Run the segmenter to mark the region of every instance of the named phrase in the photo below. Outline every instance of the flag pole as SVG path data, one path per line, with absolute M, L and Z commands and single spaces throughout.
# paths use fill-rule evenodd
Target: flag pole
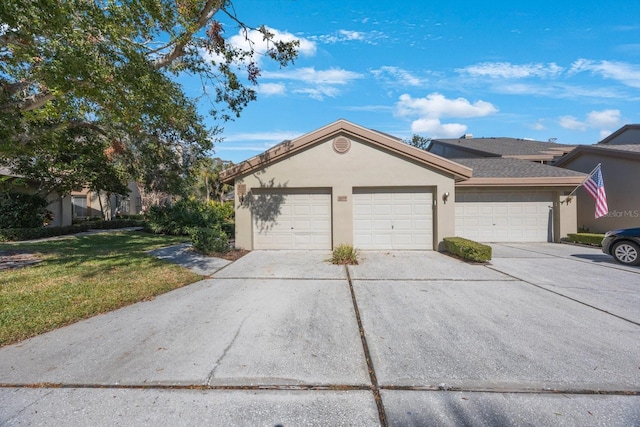
M 567 196 L 566 196 L 565 200 L 564 200 L 560 202 L 561 204 L 570 202 L 571 198 L 571 197 L 577 190 L 579 188 L 590 178 L 597 169 L 601 167 L 601 163 L 598 163 L 598 164 L 577 187 L 575 187 L 573 191 Z

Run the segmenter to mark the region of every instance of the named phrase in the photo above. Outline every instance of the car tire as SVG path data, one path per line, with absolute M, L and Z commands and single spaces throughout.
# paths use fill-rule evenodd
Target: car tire
M 628 241 L 622 241 L 616 243 L 613 247 L 611 252 L 613 256 L 616 261 L 622 264 L 629 265 L 640 265 L 640 246 L 635 243 Z

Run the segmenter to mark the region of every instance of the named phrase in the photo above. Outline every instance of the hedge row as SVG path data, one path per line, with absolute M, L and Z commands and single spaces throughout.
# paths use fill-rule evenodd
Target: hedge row
M 87 221 L 83 223 L 66 226 L 49 227 L 39 228 L 24 228 L 0 229 L 0 241 L 18 241 L 45 238 L 78 233 L 94 229 L 115 229 L 129 227 L 137 227 L 144 226 L 145 221 L 128 219 L 116 219 L 112 220 Z
M 492 259 L 492 247 L 473 241 L 459 237 L 448 237 L 443 239 L 448 251 L 452 254 L 474 262 L 486 262 Z
M 576 234 L 568 234 L 567 237 L 569 241 L 583 244 L 597 246 L 601 246 L 601 243 L 604 237 L 604 234 L 590 233 L 578 233 Z

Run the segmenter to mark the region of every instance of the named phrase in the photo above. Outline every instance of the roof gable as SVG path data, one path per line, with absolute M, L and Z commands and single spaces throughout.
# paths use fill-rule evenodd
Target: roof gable
M 598 145 L 603 144 L 616 144 L 615 140 L 620 139 L 621 135 L 629 132 L 633 132 L 635 134 L 640 134 L 640 124 L 627 124 L 599 142 L 598 141 Z M 640 144 L 640 138 L 638 139 L 634 139 L 632 143 L 635 144 Z M 617 143 L 621 144 L 629 144 L 625 137 L 625 140 Z
M 464 180 L 470 178 L 472 174 L 471 169 L 455 162 L 411 146 L 392 136 L 356 125 L 348 121 L 341 119 L 328 125 L 294 139 L 283 142 L 260 154 L 221 172 L 220 176 L 223 181 L 227 183 L 239 177 L 253 172 L 292 156 L 315 145 L 329 140 L 338 136 L 344 136 L 361 140 L 384 151 L 390 152 L 402 158 L 452 175 L 457 180 Z

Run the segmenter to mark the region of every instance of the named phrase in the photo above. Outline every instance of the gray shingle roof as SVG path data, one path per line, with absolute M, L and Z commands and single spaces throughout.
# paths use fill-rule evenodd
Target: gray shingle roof
M 617 144 L 613 145 L 601 144 L 596 144 L 591 146 L 592 147 L 600 149 L 616 151 L 625 151 L 629 152 L 640 153 L 640 144 Z
M 570 151 L 576 146 L 548 142 L 502 137 L 492 137 L 490 138 L 449 139 L 434 139 L 433 141 L 441 142 L 450 145 L 481 151 L 492 154 L 504 156 L 515 155 L 537 155 L 550 150 L 557 151 L 559 155 Z
M 546 177 L 573 177 L 585 175 L 583 173 L 539 163 L 525 160 L 510 158 L 461 158 L 451 160 L 473 169 L 473 178 L 523 178 Z

